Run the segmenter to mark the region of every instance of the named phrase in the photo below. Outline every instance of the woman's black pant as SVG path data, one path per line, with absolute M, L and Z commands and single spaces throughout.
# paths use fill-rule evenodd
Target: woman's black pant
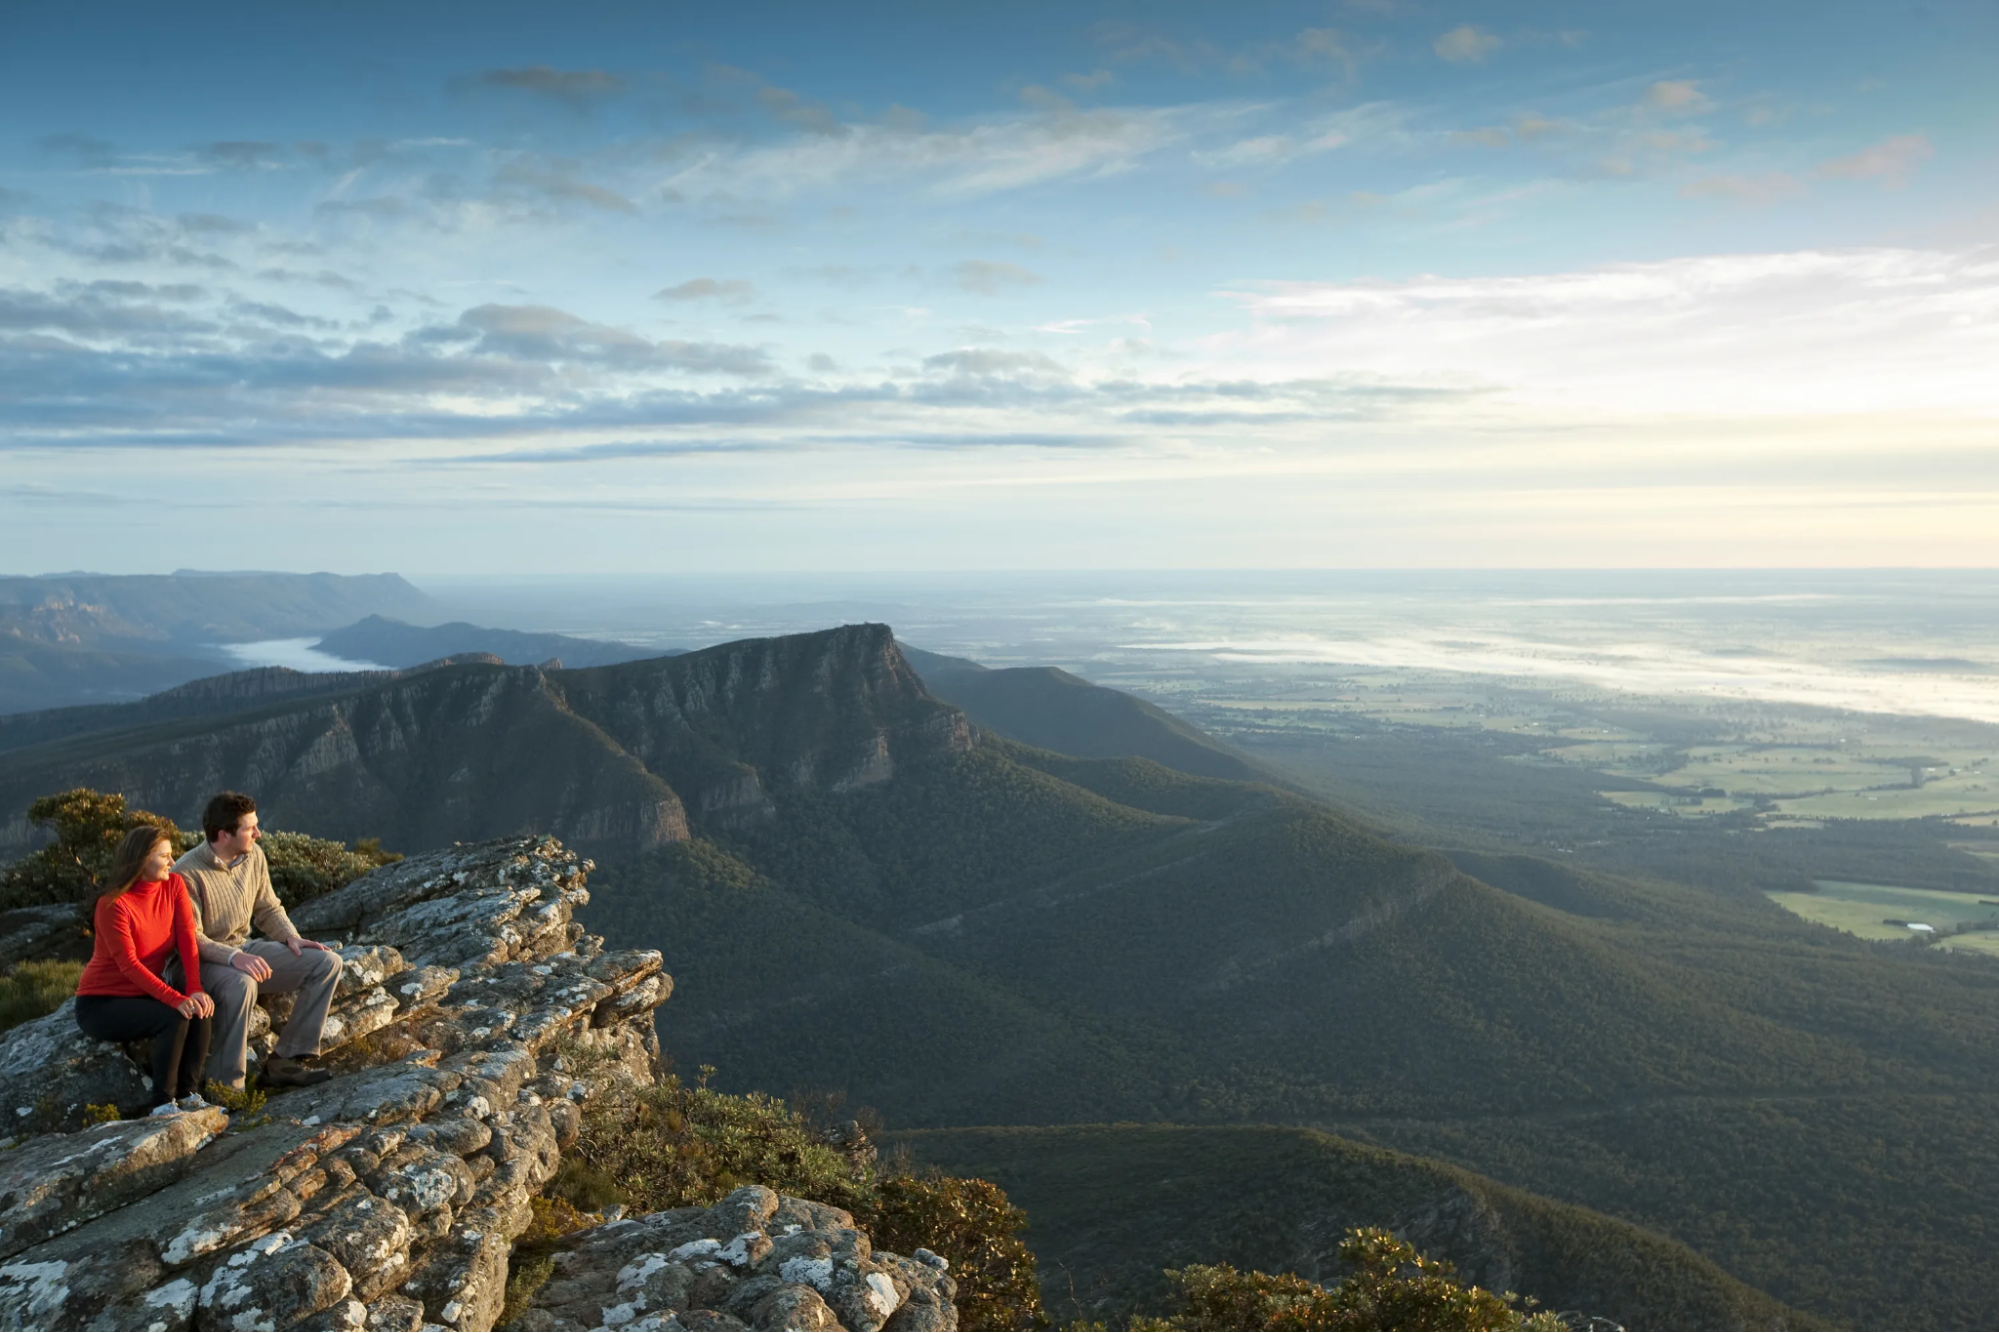
M 152 1038 L 152 1099 L 155 1106 L 200 1091 L 202 1073 L 207 1060 L 210 1041 L 210 1021 L 206 1018 L 184 1018 L 176 1009 L 150 997 L 78 995 L 74 1009 L 79 1026 L 86 1035 L 99 1040 L 122 1042 Z

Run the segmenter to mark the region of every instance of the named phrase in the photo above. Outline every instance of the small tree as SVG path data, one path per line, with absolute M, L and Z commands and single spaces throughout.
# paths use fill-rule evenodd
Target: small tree
M 31 823 L 53 832 L 56 840 L 11 866 L 0 877 L 0 910 L 30 905 L 84 902 L 102 887 L 100 877 L 108 871 L 118 843 L 129 828 L 155 826 L 171 839 L 177 854 L 196 844 L 198 835 L 180 831 L 169 819 L 144 810 L 128 809 L 123 795 L 78 788 L 35 800 L 28 809 Z

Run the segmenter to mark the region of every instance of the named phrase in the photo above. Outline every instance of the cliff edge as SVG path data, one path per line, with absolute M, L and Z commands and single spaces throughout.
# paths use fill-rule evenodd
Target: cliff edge
M 415 856 L 302 905 L 292 916 L 304 932 L 341 941 L 344 972 L 327 1034 L 330 1082 L 273 1096 L 260 1110 L 229 1117 L 217 1110 L 87 1125 L 110 1107 L 129 1115 L 147 1102 L 146 1079 L 122 1047 L 82 1038 L 69 1005 L 0 1037 L 0 1108 L 18 1132 L 0 1155 L 0 1326 L 24 1329 L 491 1329 L 505 1307 L 512 1243 L 531 1225 L 534 1195 L 554 1176 L 591 1100 L 622 1082 L 651 1082 L 659 1068 L 652 1013 L 673 989 L 655 950 L 608 951 L 574 919 L 590 865 L 551 839 L 508 839 Z M 954 1284 L 938 1266 L 873 1250 L 846 1212 L 751 1185 L 710 1207 L 606 1220 L 566 1237 L 551 1280 L 516 1319 L 518 1328 L 955 1329 Z M 274 1014 L 260 1004 L 252 1054 L 269 1052 Z

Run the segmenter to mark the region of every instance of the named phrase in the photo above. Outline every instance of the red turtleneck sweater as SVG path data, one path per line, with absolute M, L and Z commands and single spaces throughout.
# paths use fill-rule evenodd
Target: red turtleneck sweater
M 81 975 L 77 990 L 78 995 L 150 997 L 175 1008 L 187 997 L 166 984 L 162 975 L 170 951 L 178 948 L 189 994 L 201 991 L 194 915 L 188 892 L 181 875 L 171 873 L 164 881 L 138 882 L 116 897 L 99 900 L 94 912 L 94 954 Z

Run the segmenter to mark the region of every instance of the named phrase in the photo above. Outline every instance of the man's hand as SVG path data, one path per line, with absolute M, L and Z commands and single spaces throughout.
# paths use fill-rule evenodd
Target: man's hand
M 256 955 L 240 949 L 230 958 L 230 965 L 259 982 L 269 980 L 272 975 L 272 969 L 267 961 Z
M 197 992 L 186 996 L 176 1008 L 183 1017 L 191 1019 L 212 1017 L 214 1010 L 214 1004 L 212 998 L 204 992 Z
M 296 956 L 300 955 L 304 948 L 319 950 L 325 950 L 326 946 L 321 943 L 300 937 L 291 937 L 280 941 Z

